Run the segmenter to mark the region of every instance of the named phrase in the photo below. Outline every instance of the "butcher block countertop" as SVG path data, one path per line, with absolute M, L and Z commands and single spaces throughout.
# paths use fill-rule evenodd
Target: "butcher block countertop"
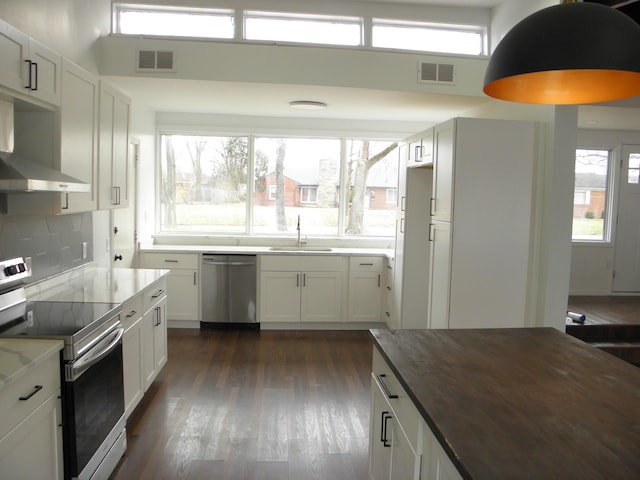
M 463 478 L 478 480 L 519 479 L 553 480 L 582 479 L 640 479 L 640 369 L 555 329 L 549 328 L 521 329 L 445 330 L 370 330 L 375 344 L 392 369 Z

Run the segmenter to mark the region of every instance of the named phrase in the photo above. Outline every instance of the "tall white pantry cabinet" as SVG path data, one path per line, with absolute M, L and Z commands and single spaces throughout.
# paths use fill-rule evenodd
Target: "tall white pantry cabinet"
M 428 321 L 430 328 L 456 328 L 521 327 L 526 325 L 532 238 L 532 219 L 537 147 L 537 128 L 534 122 L 462 118 L 456 118 L 433 128 L 433 187 L 429 210 L 431 220 L 429 231 L 430 252 Z

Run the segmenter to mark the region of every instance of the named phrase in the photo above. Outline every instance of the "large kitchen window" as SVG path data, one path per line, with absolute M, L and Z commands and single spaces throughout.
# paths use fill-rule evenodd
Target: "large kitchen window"
M 296 236 L 299 218 L 302 235 L 333 237 L 346 236 L 393 236 L 395 232 L 395 202 L 398 174 L 398 145 L 390 142 L 334 138 L 302 138 L 251 136 L 223 136 L 161 133 L 160 140 L 159 232 L 164 233 L 271 236 Z
M 575 166 L 574 201 L 573 211 L 572 234 L 573 241 L 594 242 L 609 241 L 611 228 L 610 221 L 610 176 L 611 152 L 607 150 L 596 150 L 579 149 L 576 151 Z

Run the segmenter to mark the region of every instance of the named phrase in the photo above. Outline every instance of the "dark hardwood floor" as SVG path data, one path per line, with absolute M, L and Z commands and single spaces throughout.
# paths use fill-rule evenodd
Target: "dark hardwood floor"
M 314 332 L 300 331 L 216 331 L 169 329 L 168 342 L 169 360 L 128 422 L 128 451 L 112 476 L 112 480 L 137 479 L 241 480 L 274 479 L 310 480 L 317 479 L 355 480 L 367 478 L 370 404 L 370 380 L 372 344 L 367 331 Z
M 566 322 L 566 332 L 592 345 L 635 365 L 640 367 L 640 296 L 570 296 L 568 300 L 568 310 L 587 315 L 584 324 L 575 323 L 571 321 Z

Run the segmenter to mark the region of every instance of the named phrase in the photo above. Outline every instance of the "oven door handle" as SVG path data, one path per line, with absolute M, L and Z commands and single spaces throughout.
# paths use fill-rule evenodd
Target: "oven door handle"
M 77 379 L 92 366 L 101 360 L 114 350 L 121 341 L 125 329 L 121 327 L 114 330 L 78 360 L 75 362 L 67 365 L 67 381 L 74 381 Z

